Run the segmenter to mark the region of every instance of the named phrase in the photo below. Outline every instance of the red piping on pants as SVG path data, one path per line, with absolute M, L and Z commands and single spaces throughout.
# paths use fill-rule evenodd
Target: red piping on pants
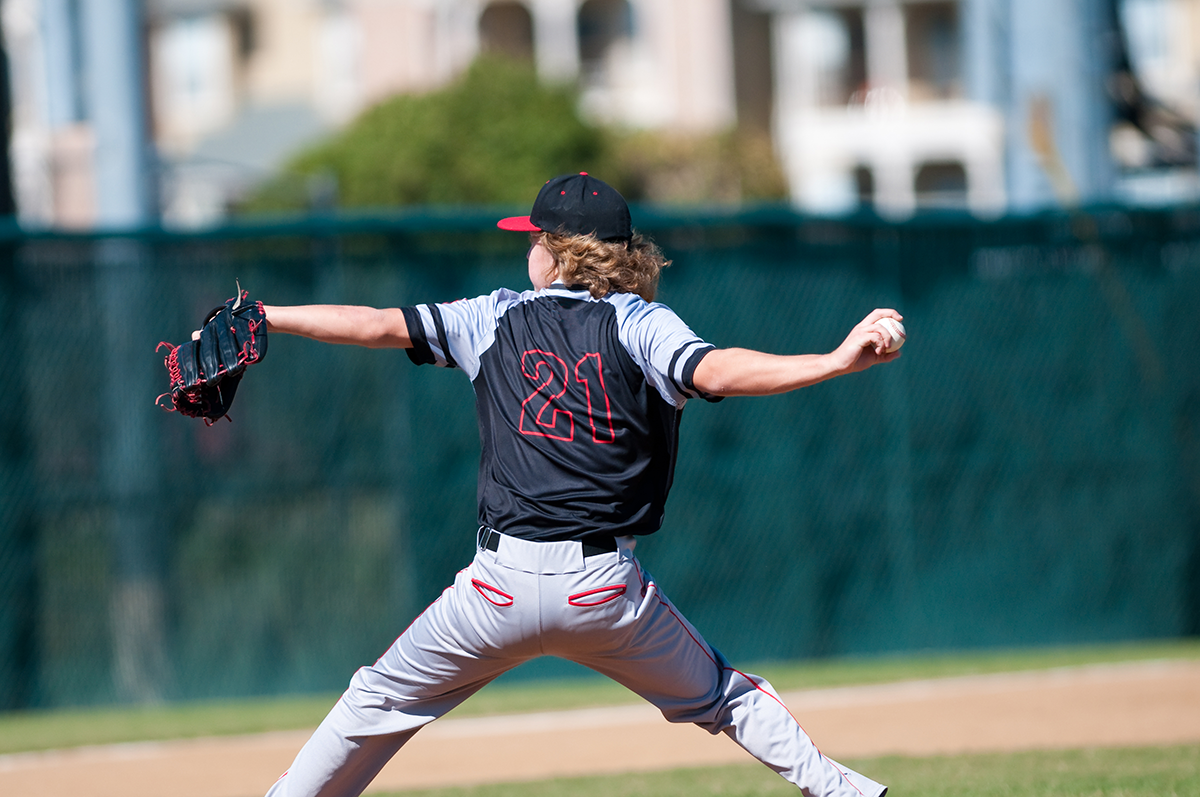
M 732 667 L 721 667 L 707 646 L 700 642 L 669 603 L 665 600 L 661 594 L 656 592 L 656 597 L 667 611 L 674 617 L 688 635 L 714 664 L 723 670 L 733 672 L 747 680 L 756 690 L 769 697 L 782 707 L 814 746 L 822 760 L 828 762 L 826 758 L 788 708 L 779 698 L 763 689 L 744 673 Z M 864 794 L 837 767 L 833 767 L 841 777 L 845 781 L 860 794 Z

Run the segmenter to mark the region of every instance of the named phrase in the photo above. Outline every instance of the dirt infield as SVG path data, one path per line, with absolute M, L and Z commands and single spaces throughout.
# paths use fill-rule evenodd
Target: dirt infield
M 895 754 L 916 756 L 991 751 L 1200 743 L 1200 661 L 1161 661 L 794 692 L 782 696 L 824 752 L 840 760 Z M 669 725 L 649 706 L 638 705 L 514 716 L 441 720 L 420 733 L 375 780 L 372 791 L 737 763 L 752 759 L 724 736 L 713 737 L 695 727 Z M 291 732 L 239 737 L 133 744 L 0 756 L 0 793 L 8 797 L 249 797 L 262 794 L 290 762 L 309 732 Z

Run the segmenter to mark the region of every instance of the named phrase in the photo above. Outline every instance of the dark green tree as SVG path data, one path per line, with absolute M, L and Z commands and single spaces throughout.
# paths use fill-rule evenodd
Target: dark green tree
M 242 211 L 298 210 L 313 205 L 313 186 L 324 186 L 325 204 L 343 208 L 373 208 L 420 204 L 526 204 L 548 177 L 574 171 L 604 172 L 604 132 L 580 120 L 576 93 L 571 87 L 542 85 L 529 64 L 486 57 L 476 62 L 461 79 L 442 90 L 420 95 L 397 95 L 369 109 L 342 132 L 293 158 L 280 174 L 253 193 L 241 207 Z

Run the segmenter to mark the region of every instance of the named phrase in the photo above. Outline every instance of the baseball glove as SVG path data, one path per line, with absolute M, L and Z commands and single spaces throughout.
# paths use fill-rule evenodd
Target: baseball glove
M 156 403 L 168 411 L 177 411 L 187 416 L 201 418 L 209 425 L 227 414 L 247 366 L 261 361 L 267 352 L 267 326 L 262 303 L 249 301 L 247 292 L 239 289 L 239 293 L 209 313 L 198 336 L 177 346 L 162 341 L 156 351 L 164 346 L 169 347 L 164 363 L 169 375 L 169 390 L 157 398 Z

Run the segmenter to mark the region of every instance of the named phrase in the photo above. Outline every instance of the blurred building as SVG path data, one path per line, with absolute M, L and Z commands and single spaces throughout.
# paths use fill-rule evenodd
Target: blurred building
M 777 3 L 774 21 L 778 83 L 774 132 L 795 199 L 803 207 L 826 213 L 848 212 L 867 203 L 892 216 L 908 216 L 919 207 L 969 208 L 980 213 L 999 213 L 1005 206 L 1003 109 L 970 96 L 965 67 L 971 32 L 963 24 L 967 3 L 890 0 L 861 0 L 857 2 Z
M 1200 109 L 1200 0 L 1080 0 L 1048 4 L 1035 0 L 145 0 L 143 10 L 147 80 L 159 202 L 165 222 L 194 226 L 220 220 L 230 200 L 272 172 L 295 150 L 344 124 L 367 106 L 395 93 L 431 90 L 455 78 L 483 51 L 530 58 L 545 81 L 579 81 L 583 111 L 597 121 L 682 131 L 716 131 L 738 124 L 771 131 L 797 207 L 817 213 L 844 213 L 868 206 L 897 218 L 925 208 L 967 209 L 982 215 L 1034 208 L 1065 199 L 1158 201 L 1196 198 L 1194 122 Z M 15 92 L 13 155 L 22 220 L 36 225 L 87 226 L 96 214 L 95 145 L 88 107 L 104 99 L 88 97 L 83 7 L 100 0 L 4 0 L 4 27 Z M 1124 53 L 1136 79 L 1134 101 L 1123 110 L 1113 104 L 1113 71 Z M 1189 140 L 1191 158 L 1163 158 L 1149 118 Z

